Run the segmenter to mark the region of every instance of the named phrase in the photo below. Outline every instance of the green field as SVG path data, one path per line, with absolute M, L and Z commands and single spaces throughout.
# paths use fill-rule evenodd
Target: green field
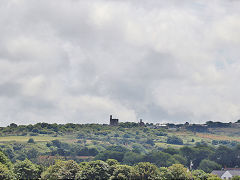
M 167 137 L 172 136 L 177 136 L 183 140 L 184 145 L 194 146 L 198 142 L 203 142 L 211 144 L 212 140 L 223 141 L 233 141 L 240 142 L 240 137 L 238 134 L 240 130 L 237 128 L 220 128 L 218 129 L 216 128 L 211 130 L 209 133 L 194 133 L 189 131 L 183 130 L 178 131 L 164 130 L 167 134 L 167 136 L 157 136 L 153 135 L 160 130 L 153 130 L 149 129 L 147 133 L 141 132 L 142 135 L 138 141 L 151 137 L 154 141 L 157 147 L 165 148 L 170 147 L 177 148 L 182 147 L 182 145 L 166 144 Z M 79 132 L 74 132 L 56 136 L 57 135 L 46 135 L 48 134 L 42 135 L 32 136 L 28 135 L 24 136 L 5 135 L 0 137 L 0 144 L 13 143 L 13 142 L 26 143 L 32 137 L 36 143 L 41 142 L 50 142 L 53 140 L 60 140 L 61 142 L 72 143 L 76 143 L 79 139 L 75 138 Z M 115 129 L 114 127 L 114 131 L 108 130 L 110 129 L 105 130 L 108 134 L 107 136 L 103 135 L 99 135 L 94 137 L 96 139 L 92 140 L 94 129 L 90 129 L 90 131 L 88 127 L 88 132 L 86 132 L 90 135 L 85 137 L 85 145 L 92 145 L 94 141 L 96 143 L 94 144 L 111 145 L 111 141 L 118 141 L 122 139 L 121 136 L 127 133 L 134 137 L 130 138 L 125 138 L 125 140 L 134 140 L 135 133 L 140 130 L 137 128 L 125 128 L 124 133 Z M 114 133 L 118 133 L 121 137 L 113 137 Z M 124 146 L 131 147 L 129 143 Z
M 46 142 L 51 141 L 55 139 L 61 140 L 63 141 L 68 140 L 67 138 L 63 137 L 59 137 L 43 136 L 3 136 L 5 137 L 0 137 L 0 143 L 15 142 L 26 142 L 31 138 L 33 138 L 35 142 Z

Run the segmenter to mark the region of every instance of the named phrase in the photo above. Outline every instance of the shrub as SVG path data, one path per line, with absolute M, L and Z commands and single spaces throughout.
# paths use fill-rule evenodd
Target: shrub
M 160 131 L 155 134 L 158 136 L 167 136 L 167 133 Z
M 165 176 L 166 179 L 177 180 L 182 180 L 180 179 L 188 180 L 192 179 L 191 173 L 188 171 L 189 170 L 182 165 L 180 164 L 172 164 L 174 165 L 170 166 L 164 176 Z
M 208 173 L 213 172 L 211 171 L 215 170 L 221 169 L 221 166 L 215 162 L 207 159 L 205 159 L 201 161 L 198 168 Z
M 126 138 L 130 138 L 130 135 L 128 134 L 124 134 L 123 137 Z
M 130 166 L 126 165 L 116 165 L 112 175 L 110 178 L 112 180 L 127 179 L 135 179 L 135 174 L 137 173 L 134 173 L 134 168 Z
M 31 137 L 28 141 L 28 143 L 35 143 L 34 139 L 32 138 Z
M 30 136 L 38 136 L 38 133 L 29 133 Z
M 81 133 L 80 132 L 77 136 L 77 139 L 84 139 L 85 138 L 85 134 Z
M 81 171 L 77 173 L 76 178 L 77 179 L 96 179 L 100 180 L 109 179 L 110 176 L 109 171 L 109 166 L 106 162 L 99 160 L 95 161 L 92 161 L 86 164 Z
M 7 156 L 1 151 L 0 152 L 0 163 L 8 167 L 8 169 L 11 165 L 11 163 Z
M 30 161 L 27 159 L 23 160 L 25 161 L 17 161 L 14 165 L 13 169 L 14 173 L 17 177 L 19 179 L 38 179 L 40 177 L 41 171 L 39 167 L 40 166 L 38 166 L 34 164 Z
M 49 167 L 46 171 L 42 173 L 41 178 L 41 179 L 45 180 L 52 179 L 74 179 L 76 178 L 76 174 L 80 171 L 80 167 L 75 161 L 71 160 L 67 161 L 57 161 L 55 165 Z
M 151 139 L 147 139 L 146 144 L 151 144 L 149 145 L 154 146 L 155 144 L 153 140 Z
M 9 180 L 15 179 L 14 175 L 12 171 L 8 169 L 8 167 L 1 163 L 0 164 L 0 179 Z
M 138 163 L 135 167 L 135 169 L 138 175 L 138 178 L 136 179 L 159 179 L 159 170 L 157 166 L 151 163 L 147 162 L 142 162 Z
M 168 137 L 167 142 L 168 144 L 172 144 L 183 145 L 183 140 L 181 138 L 174 136 L 170 137 Z

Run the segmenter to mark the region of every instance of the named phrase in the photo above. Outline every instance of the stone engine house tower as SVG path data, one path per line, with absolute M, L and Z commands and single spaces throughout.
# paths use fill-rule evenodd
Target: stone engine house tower
M 111 114 L 110 116 L 110 126 L 118 126 L 119 120 L 117 119 L 113 119 Z

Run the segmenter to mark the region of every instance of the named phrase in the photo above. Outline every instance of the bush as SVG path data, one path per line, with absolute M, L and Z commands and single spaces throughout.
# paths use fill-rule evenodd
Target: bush
M 175 160 L 170 154 L 159 151 L 155 151 L 151 152 L 146 155 L 145 154 L 144 161 L 147 162 L 153 163 L 159 167 L 167 167 L 172 165 L 173 164 L 177 163 L 178 161 Z
M 98 160 L 96 161 L 92 161 L 86 164 L 86 165 L 82 167 L 83 169 L 79 172 L 77 173 L 76 178 L 77 179 L 96 179 L 100 180 L 109 179 L 110 176 L 109 171 L 109 166 L 106 162 Z
M 0 179 L 9 180 L 15 179 L 14 175 L 12 171 L 8 169 L 8 167 L 1 163 L 0 164 Z
M 183 145 L 183 140 L 182 139 L 175 136 L 171 136 L 173 137 L 168 137 L 167 142 L 168 144 L 172 144 Z
M 193 179 L 202 180 L 207 180 L 208 179 L 210 175 L 202 170 L 194 170 L 193 172 L 192 170 Z
M 151 139 L 147 139 L 146 144 L 148 144 L 152 146 L 156 145 L 155 144 L 153 140 Z
M 28 143 L 35 143 L 34 139 L 32 138 L 31 137 L 28 141 Z
M 153 164 L 148 162 L 142 162 L 138 163 L 135 167 L 135 169 L 139 177 L 136 179 L 159 179 L 159 174 L 160 176 L 159 172 L 160 174 L 159 170 L 156 165 Z
M 126 138 L 130 138 L 130 135 L 128 134 L 124 134 L 123 137 Z
M 119 134 L 114 134 L 114 137 L 119 137 Z
M 38 133 L 29 133 L 30 136 L 38 136 Z
M 167 136 L 167 133 L 160 131 L 155 134 L 158 136 Z
M 80 171 L 80 167 L 75 161 L 71 160 L 67 161 L 57 161 L 55 165 L 49 167 L 46 171 L 42 173 L 41 178 L 41 179 L 45 180 L 52 179 L 74 179 L 76 178 L 76 174 Z
M 137 173 L 134 173 L 134 168 L 130 166 L 126 165 L 116 165 L 112 175 L 110 178 L 111 180 L 128 179 L 135 179 L 135 174 Z
M 124 154 L 123 163 L 129 165 L 133 165 L 135 164 L 143 161 L 144 156 L 140 154 L 132 152 L 127 152 Z
M 123 152 L 111 151 L 107 150 L 105 151 L 104 151 L 98 154 L 95 158 L 97 160 L 102 160 L 104 161 L 108 159 L 116 159 L 117 161 L 122 162 L 124 155 L 124 153 Z
M 17 161 L 14 165 L 13 169 L 14 173 L 17 177 L 19 179 L 36 179 L 40 178 L 41 171 L 39 167 L 40 166 L 38 166 L 34 164 L 30 161 L 27 159 L 23 160 L 25 161 Z
M 215 162 L 207 159 L 205 159 L 201 161 L 199 165 L 198 169 L 200 169 L 208 173 L 212 172 L 213 170 L 217 170 L 221 169 L 221 166 Z
M 20 135 L 23 136 L 27 136 L 27 134 L 28 133 L 24 132 Z
M 80 132 L 77 136 L 77 139 L 84 139 L 85 138 L 85 134 L 81 133 Z
M 39 133 L 39 130 L 35 128 L 31 131 L 34 133 Z
M 240 176 L 235 176 L 230 180 L 240 180 Z
M 7 156 L 1 151 L 0 152 L 0 163 L 8 167 L 8 169 L 11 165 L 11 163 Z
M 186 180 L 190 180 L 192 179 L 191 174 L 188 170 L 188 169 L 183 166 L 184 165 L 178 164 L 174 164 L 168 168 L 168 170 L 165 175 L 164 175 L 166 179 L 177 180 L 182 180 L 180 179 L 184 180 L 182 179 Z
M 51 141 L 53 145 L 54 146 L 55 146 L 59 148 L 61 147 L 62 143 L 58 140 L 53 140 Z

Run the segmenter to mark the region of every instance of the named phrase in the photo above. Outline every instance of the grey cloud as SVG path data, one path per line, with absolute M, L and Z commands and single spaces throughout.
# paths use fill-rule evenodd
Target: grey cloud
M 0 96 L 13 97 L 18 95 L 20 91 L 20 89 L 21 89 L 19 84 L 7 82 L 7 83 L 0 84 Z
M 2 125 L 7 125 L 10 120 L 20 124 L 35 123 L 40 121 L 64 123 L 68 122 L 87 123 L 91 122 L 108 123 L 108 114 L 113 114 L 123 121 L 135 121 L 140 118 L 156 122 L 202 122 L 209 120 L 233 121 L 239 118 L 240 114 L 238 93 L 240 88 L 238 81 L 240 64 L 238 52 L 240 45 L 239 1 L 222 0 L 218 1 L 198 1 L 182 0 L 163 1 L 151 0 L 147 1 L 139 0 L 96 0 L 92 1 L 74 0 L 31 1 L 23 0 L 18 1 L 10 0 L 2 0 L 0 6 L 0 102 Z

